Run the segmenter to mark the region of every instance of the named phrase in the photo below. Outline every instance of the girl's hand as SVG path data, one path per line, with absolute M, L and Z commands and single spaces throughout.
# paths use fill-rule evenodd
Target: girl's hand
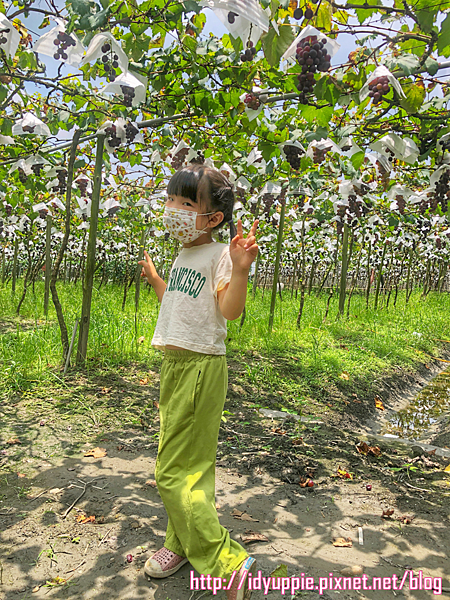
M 158 277 L 158 275 L 155 267 L 147 252 L 144 251 L 145 260 L 139 261 L 138 260 L 138 264 L 142 266 L 142 270 L 141 277 L 146 277 L 149 283 L 150 283 Z
M 242 222 L 239 218 L 237 225 L 237 235 L 231 240 L 230 247 L 230 256 L 234 267 L 247 272 L 258 254 L 258 247 L 255 242 L 255 234 L 259 223 L 259 219 L 254 222 L 248 235 L 245 239 L 243 238 Z

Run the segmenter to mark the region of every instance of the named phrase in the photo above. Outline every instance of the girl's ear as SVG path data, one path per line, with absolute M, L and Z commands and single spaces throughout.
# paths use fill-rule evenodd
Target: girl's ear
M 215 227 L 220 224 L 223 220 L 224 219 L 224 215 L 222 211 L 221 213 L 220 211 L 211 216 L 210 224 L 212 224 L 209 226 Z

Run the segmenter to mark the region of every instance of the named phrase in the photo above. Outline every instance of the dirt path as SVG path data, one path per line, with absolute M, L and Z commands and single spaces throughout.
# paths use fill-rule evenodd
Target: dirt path
M 217 509 L 222 524 L 256 557 L 264 578 L 281 565 L 286 565 L 288 577 L 326 577 L 348 567 L 360 566 L 368 578 L 402 576 L 407 568 L 431 578 L 443 577 L 443 588 L 450 590 L 450 485 L 450 473 L 444 471 L 450 458 L 424 454 L 417 446 L 406 446 L 394 441 L 364 438 L 374 450 L 366 455 L 355 448 L 364 435 L 323 424 L 299 427 L 293 418 L 281 421 L 261 417 L 253 405 L 238 398 L 240 390 L 231 388 L 226 408 L 231 414 L 221 428 L 217 463 L 216 492 Z M 185 600 L 214 597 L 211 592 L 189 590 L 190 564 L 185 565 L 177 574 L 165 580 L 149 580 L 142 571 L 146 559 L 163 544 L 167 517 L 153 480 L 157 448 L 154 433 L 158 431 L 157 409 L 151 413 L 145 429 L 89 427 L 80 432 L 76 418 L 43 412 L 35 400 L 33 413 L 21 403 L 0 406 L 0 600 L 22 600 L 34 598 L 76 598 L 80 600 L 135 600 L 142 597 L 159 600 Z M 300 598 L 417 598 L 434 598 L 432 591 L 409 591 L 406 584 L 404 590 L 390 591 L 297 591 Z M 253 600 L 281 597 L 280 590 L 254 591 Z M 351 538 L 352 547 L 334 547 L 334 538 Z M 103 457 L 84 456 L 88 450 L 100 447 L 107 451 Z M 257 537 L 250 531 L 268 538 L 245 544 L 245 538 Z M 309 478 L 315 482 L 313 487 L 301 487 Z M 382 512 L 394 509 L 391 516 L 382 518 Z M 150 400 L 158 391 L 152 388 L 148 393 Z

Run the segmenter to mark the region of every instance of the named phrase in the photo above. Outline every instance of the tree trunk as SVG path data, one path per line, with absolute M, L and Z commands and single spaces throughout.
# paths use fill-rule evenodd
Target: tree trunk
M 83 300 L 77 354 L 77 364 L 81 365 L 85 363 L 87 351 L 92 295 L 93 281 L 96 257 L 96 245 L 98 218 L 99 202 L 102 179 L 103 151 L 105 135 L 98 135 L 97 139 L 96 160 L 94 172 L 94 185 L 91 203 L 91 212 L 89 236 L 87 251 L 86 268 L 85 276 L 83 284 Z
M 16 232 L 15 236 L 14 249 L 13 261 L 12 276 L 12 293 L 15 294 L 16 284 L 17 272 L 18 250 L 19 243 L 19 239 Z
M 379 293 L 381 282 L 383 267 L 385 255 L 386 254 L 387 244 L 385 243 L 383 250 L 381 261 L 379 268 L 379 270 L 375 295 L 374 305 L 374 309 L 377 310 L 378 301 Z
M 283 236 L 286 202 L 285 198 L 286 192 L 286 188 L 282 188 L 279 198 L 281 205 L 281 212 L 280 216 L 275 264 L 275 268 L 273 276 L 273 280 L 271 302 L 268 328 L 269 334 L 272 332 L 275 308 L 276 296 L 278 279 L 280 258 L 281 256 L 281 249 Z
M 65 361 L 69 348 L 68 332 L 56 287 L 56 281 L 58 276 L 59 270 L 67 245 L 70 233 L 70 228 L 71 212 L 70 207 L 72 191 L 72 187 L 74 164 L 76 156 L 78 141 L 82 133 L 80 129 L 75 131 L 71 148 L 68 166 L 66 201 L 65 228 L 64 236 L 52 272 L 50 283 L 50 288 L 52 296 L 52 300 L 55 308 L 60 329 L 61 339 L 63 350 L 63 361 Z
M 339 302 L 339 309 L 338 316 L 342 316 L 344 314 L 346 291 L 347 280 L 348 262 L 348 236 L 349 228 L 347 223 L 344 223 L 343 238 L 342 250 L 341 271 L 340 283 Z
M 47 318 L 48 312 L 49 297 L 50 289 L 51 267 L 51 239 L 52 217 L 48 214 L 46 218 L 47 219 L 46 228 L 46 239 L 45 262 L 45 280 L 44 303 L 44 314 Z

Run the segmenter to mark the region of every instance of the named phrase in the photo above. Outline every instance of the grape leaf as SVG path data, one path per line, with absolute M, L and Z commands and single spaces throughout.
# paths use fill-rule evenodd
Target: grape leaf
M 427 71 L 430 75 L 435 75 L 439 68 L 439 64 L 434 58 L 430 57 L 428 57 L 424 65 Z
M 350 160 L 353 166 L 356 170 L 359 170 L 364 160 L 365 154 L 364 150 L 356 153 L 351 156 Z
M 267 61 L 271 66 L 278 67 L 281 57 L 294 40 L 294 34 L 292 29 L 289 25 L 289 19 L 286 19 L 285 26 L 279 27 L 280 35 L 278 36 L 272 25 L 269 30 L 269 31 L 262 36 L 262 45 L 265 57 Z
M 379 11 L 377 10 L 379 9 L 372 9 L 369 8 L 365 9 L 356 9 L 355 11 L 357 15 L 360 24 L 361 24 L 374 13 Z M 379 0 L 367 0 L 364 4 L 368 6 L 367 7 L 380 5 Z
M 440 33 L 438 37 L 437 46 L 440 55 L 446 57 L 450 57 L 450 13 L 442 23 Z
M 415 113 L 421 106 L 425 98 L 425 90 L 423 86 L 412 83 L 408 83 L 403 86 L 403 90 L 406 94 L 406 98 L 402 98 L 400 101 L 401 106 L 409 113 Z
M 395 61 L 398 66 L 407 76 L 412 73 L 418 68 L 419 64 L 419 60 L 417 56 L 410 54 L 401 54 Z

